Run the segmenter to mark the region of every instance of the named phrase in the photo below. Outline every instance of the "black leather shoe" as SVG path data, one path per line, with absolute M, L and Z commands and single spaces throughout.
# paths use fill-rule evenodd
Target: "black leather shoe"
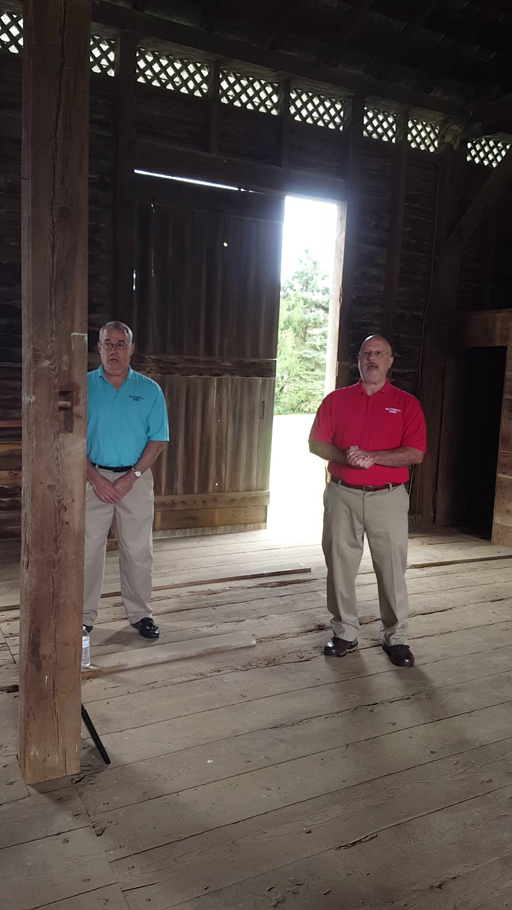
M 83 625 L 83 628 L 87 633 L 88 634 L 92 631 L 93 627 L 94 626 Z
M 382 648 L 389 657 L 392 663 L 397 666 L 402 668 L 413 667 L 415 662 L 414 655 L 408 646 L 404 644 L 394 645 L 389 646 L 382 642 Z
M 155 624 L 151 617 L 146 617 L 134 624 L 132 624 L 133 628 L 137 629 L 142 637 L 155 640 L 159 638 L 159 628 Z
M 323 652 L 325 656 L 332 657 L 341 657 L 346 656 L 347 652 L 357 647 L 358 642 L 357 640 L 349 641 L 334 636 L 324 647 Z

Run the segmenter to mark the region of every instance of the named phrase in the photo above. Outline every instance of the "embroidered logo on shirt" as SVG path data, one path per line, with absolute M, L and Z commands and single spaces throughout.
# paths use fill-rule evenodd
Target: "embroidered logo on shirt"
M 141 396 L 133 395 L 128 396 L 133 400 L 135 401 L 139 401 L 143 400 L 143 397 Z
M 386 407 L 385 410 L 389 412 L 391 414 L 396 414 L 401 413 L 401 409 L 395 408 Z

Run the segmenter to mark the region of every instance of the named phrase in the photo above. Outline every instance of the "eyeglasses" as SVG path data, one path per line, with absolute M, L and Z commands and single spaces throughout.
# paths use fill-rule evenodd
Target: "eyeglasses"
M 122 351 L 126 350 L 128 348 L 128 344 L 124 341 L 120 341 L 115 343 L 110 342 L 106 341 L 108 342 L 99 343 L 102 348 L 107 351 L 111 351 L 115 349 Z

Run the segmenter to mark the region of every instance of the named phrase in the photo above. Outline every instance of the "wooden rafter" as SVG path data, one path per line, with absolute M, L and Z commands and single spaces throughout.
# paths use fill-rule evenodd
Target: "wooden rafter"
M 340 35 L 338 33 L 322 57 L 321 63 L 334 66 L 341 60 L 341 53 L 352 39 L 367 13 L 373 4 L 374 0 L 355 0 L 350 10 L 346 15 L 344 22 L 340 26 Z
M 400 54 L 401 50 L 416 37 L 423 25 L 434 9 L 439 0 L 430 0 L 430 2 L 424 3 L 421 7 L 408 21 L 401 32 L 391 40 L 391 45 L 393 49 L 394 55 Z M 381 61 L 374 71 L 374 77 L 378 78 L 388 64 L 387 61 Z

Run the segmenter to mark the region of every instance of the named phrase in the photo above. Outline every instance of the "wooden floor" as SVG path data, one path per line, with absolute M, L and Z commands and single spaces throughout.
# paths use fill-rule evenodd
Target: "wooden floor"
M 83 698 L 113 761 L 108 769 L 84 735 L 82 775 L 33 788 L 24 786 L 16 759 L 18 604 L 15 565 L 3 566 L 0 659 L 0 714 L 2 721 L 0 780 L 0 875 L 9 910 L 165 910 L 174 906 L 184 910 L 383 910 L 501 910 L 512 907 L 512 551 L 453 533 L 412 538 L 410 550 L 411 642 L 418 661 L 414 670 L 394 669 L 378 645 L 378 597 L 369 559 L 365 557 L 358 583 L 362 624 L 359 650 L 340 661 L 327 661 L 320 652 L 326 639 L 325 576 L 320 547 L 309 539 L 282 540 L 264 532 L 157 542 L 154 611 L 162 632 L 159 644 L 144 643 L 124 621 L 119 596 L 115 553 L 109 555 L 101 618 L 92 635 L 93 669 L 83 684 Z M 254 633 L 257 645 L 184 660 L 169 660 L 180 650 L 229 640 L 241 632 Z M 288 571 L 293 574 L 241 579 L 241 575 Z M 115 663 L 136 668 L 108 672 Z

